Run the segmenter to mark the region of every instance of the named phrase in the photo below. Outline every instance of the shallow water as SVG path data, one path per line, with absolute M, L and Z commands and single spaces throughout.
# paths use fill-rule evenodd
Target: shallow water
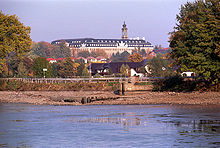
M 212 106 L 200 106 L 178 105 L 171 106 L 167 105 L 113 105 L 91 106 L 37 106 L 25 104 L 0 104 L 0 147 L 220 147 L 220 108 Z

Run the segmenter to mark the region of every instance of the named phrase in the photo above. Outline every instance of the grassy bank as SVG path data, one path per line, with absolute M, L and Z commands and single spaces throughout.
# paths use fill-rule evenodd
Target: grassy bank
M 71 90 L 76 91 L 80 90 L 93 91 L 113 91 L 119 89 L 119 83 L 117 82 L 105 82 L 95 83 L 83 82 L 65 83 L 35 83 L 25 82 L 17 80 L 0 80 L 0 91 L 56 91 Z

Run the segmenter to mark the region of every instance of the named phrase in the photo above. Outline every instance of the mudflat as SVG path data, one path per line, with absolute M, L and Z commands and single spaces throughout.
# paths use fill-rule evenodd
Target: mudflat
M 103 99 L 95 100 L 90 103 L 85 104 L 88 105 L 98 105 L 105 104 L 103 105 L 122 104 L 171 104 L 169 105 L 176 104 L 201 105 L 220 105 L 220 92 L 189 92 L 185 93 L 171 92 L 161 92 L 143 91 L 139 91 L 125 92 L 125 95 L 117 95 L 110 91 L 0 91 L 0 103 L 26 103 L 40 105 L 82 105 L 81 100 L 84 97 L 101 98 L 105 98 Z

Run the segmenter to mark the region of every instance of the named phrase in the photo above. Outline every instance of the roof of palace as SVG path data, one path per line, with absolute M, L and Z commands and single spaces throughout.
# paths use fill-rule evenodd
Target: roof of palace
M 149 42 L 147 42 L 143 39 L 137 39 L 139 38 L 133 39 L 103 39 L 85 38 L 82 38 L 78 39 L 64 39 L 52 41 L 51 44 L 58 44 L 63 41 L 64 41 L 69 45 L 67 46 L 79 48 L 82 47 L 152 47 L 152 44 Z

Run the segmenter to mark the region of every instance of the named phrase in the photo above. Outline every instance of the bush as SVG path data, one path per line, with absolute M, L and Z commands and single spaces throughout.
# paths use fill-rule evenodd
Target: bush
M 191 91 L 196 90 L 196 86 L 197 82 L 196 80 L 188 80 L 184 81 L 184 79 L 179 75 L 174 75 L 176 76 L 172 76 L 164 79 L 160 79 L 153 83 L 154 87 L 153 90 L 156 91 Z

